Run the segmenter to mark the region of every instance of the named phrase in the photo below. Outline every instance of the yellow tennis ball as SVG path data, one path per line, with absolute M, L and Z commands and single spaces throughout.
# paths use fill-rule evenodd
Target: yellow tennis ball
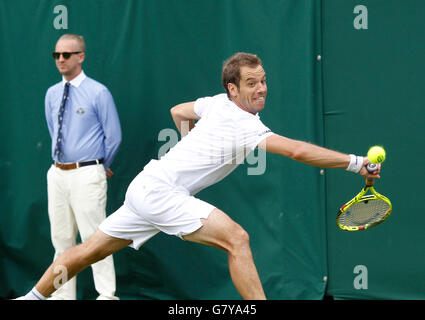
M 374 146 L 370 148 L 367 154 L 367 156 L 372 163 L 377 164 L 383 163 L 386 157 L 386 153 L 383 147 L 379 146 Z

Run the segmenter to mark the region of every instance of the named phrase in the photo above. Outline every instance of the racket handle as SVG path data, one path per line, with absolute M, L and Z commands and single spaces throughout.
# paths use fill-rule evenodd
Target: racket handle
M 370 162 L 366 167 L 366 168 L 369 173 L 373 173 L 374 172 L 378 169 L 378 165 Z M 368 186 L 372 186 L 374 182 L 374 178 L 367 178 L 366 181 L 366 185 Z
M 373 173 L 374 172 L 378 169 L 378 165 L 370 162 L 366 167 L 366 169 L 367 169 L 369 173 Z

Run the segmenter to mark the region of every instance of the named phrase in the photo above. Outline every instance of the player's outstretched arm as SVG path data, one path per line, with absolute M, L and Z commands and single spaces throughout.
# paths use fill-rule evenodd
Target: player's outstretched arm
M 325 168 L 339 168 L 346 169 L 350 163 L 350 155 L 322 147 L 303 141 L 292 139 L 275 134 L 269 137 L 268 137 L 261 142 L 258 147 L 263 149 L 270 153 L 279 154 L 297 161 L 305 163 L 313 166 Z M 368 177 L 379 178 L 379 171 L 374 175 L 369 174 L 365 168 L 369 160 L 365 157 L 363 161 L 362 167 L 359 173 L 363 176 Z
M 182 132 L 182 124 L 185 122 L 189 122 L 188 132 L 194 127 L 194 120 L 198 120 L 201 118 L 195 113 L 194 108 L 194 106 L 195 102 L 186 102 L 188 103 L 183 103 L 175 106 L 171 108 L 170 112 L 174 122 L 176 126 L 180 133 L 184 136 L 187 132 Z

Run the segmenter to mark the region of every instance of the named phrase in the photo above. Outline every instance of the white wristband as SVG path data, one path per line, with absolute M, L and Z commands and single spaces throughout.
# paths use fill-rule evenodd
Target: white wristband
M 363 162 L 364 158 L 360 156 L 355 156 L 357 155 L 350 154 L 350 163 L 346 169 L 348 171 L 354 172 L 357 173 L 360 171 L 363 166 Z

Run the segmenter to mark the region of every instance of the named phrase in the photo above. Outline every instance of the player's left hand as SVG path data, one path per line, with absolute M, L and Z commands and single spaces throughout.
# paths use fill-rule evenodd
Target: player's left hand
M 359 170 L 359 174 L 366 178 L 380 178 L 380 176 L 379 174 L 381 170 L 381 165 L 379 164 L 376 166 L 378 167 L 377 170 L 371 173 L 367 170 L 367 166 L 370 162 L 368 158 L 364 156 L 364 160 L 363 165 L 360 171 Z

